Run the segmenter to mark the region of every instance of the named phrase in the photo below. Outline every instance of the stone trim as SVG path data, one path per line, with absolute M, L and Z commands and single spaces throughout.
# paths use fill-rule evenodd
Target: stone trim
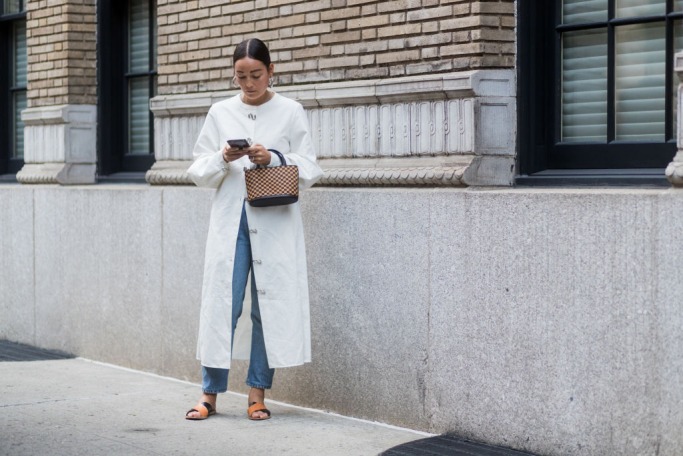
M 307 109 L 314 145 L 322 162 L 329 159 L 343 166 L 332 166 L 320 183 L 325 185 L 512 185 L 515 150 L 516 120 L 515 78 L 512 70 L 480 70 L 435 75 L 284 87 L 277 89 L 278 93 L 300 102 Z M 156 96 L 149 104 L 155 116 L 155 146 L 157 163 L 147 174 L 147 181 L 154 184 L 179 184 L 187 180 L 183 175 L 206 113 L 212 104 L 233 95 L 238 91 Z M 410 160 L 441 156 L 455 158 L 460 164 L 454 168 L 445 164 L 415 166 Z M 380 160 L 399 159 L 391 166 L 362 166 L 363 159 Z
M 191 160 L 170 160 L 166 161 L 158 161 L 154 163 L 151 169 L 146 172 L 145 177 L 146 181 L 152 185 L 192 185 L 193 183 L 186 171 L 188 167 L 192 164 Z
M 679 84 L 678 91 L 678 112 L 676 129 L 677 135 L 677 152 L 672 162 L 666 167 L 665 174 L 671 184 L 676 187 L 683 187 L 683 114 L 683 84 Z M 679 78 L 683 79 L 683 52 L 675 54 L 674 64 L 676 73 L 678 74 Z
M 59 105 L 53 106 L 29 108 L 22 111 L 22 119 L 25 125 L 25 165 L 17 174 L 16 178 L 20 183 L 29 184 L 54 183 L 67 184 L 94 184 L 96 177 L 96 105 Z

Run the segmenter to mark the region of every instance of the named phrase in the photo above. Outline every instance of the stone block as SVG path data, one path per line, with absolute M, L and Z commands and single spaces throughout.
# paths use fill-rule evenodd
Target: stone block
M 43 187 L 35 188 L 35 227 L 36 319 L 36 343 L 41 346 L 58 349 L 85 357 L 128 367 L 157 372 L 161 367 L 161 322 L 159 317 L 161 302 L 161 257 L 162 243 L 161 220 L 161 191 L 141 185 L 63 188 Z
M 656 288 L 653 292 L 653 300 L 659 304 L 657 312 L 653 314 L 654 324 L 660 330 L 654 342 L 659 350 L 654 355 L 659 364 L 656 371 L 651 372 L 651 382 L 661 389 L 659 405 L 652 404 L 653 412 L 658 414 L 658 449 L 661 454 L 673 455 L 683 453 L 683 443 L 680 438 L 683 427 L 683 390 L 680 386 L 683 382 L 683 325 L 683 318 L 681 284 L 683 284 L 683 247 L 679 241 L 683 228 L 683 218 L 677 215 L 683 214 L 683 193 L 679 189 L 669 191 L 659 199 L 654 216 L 657 229 L 654 233 L 654 253 L 656 260 L 654 267 L 654 282 Z
M 35 301 L 34 296 L 34 261 L 33 194 L 32 190 L 15 185 L 1 185 L 0 190 L 0 287 L 2 294 L 0 301 L 0 338 L 28 344 L 34 344 Z
M 196 348 L 201 300 L 205 244 L 208 231 L 210 209 L 214 190 L 195 188 L 184 188 L 164 187 L 163 191 L 162 246 L 162 277 L 160 319 L 162 365 L 159 373 L 200 383 L 200 364 L 196 359 Z
M 447 198 L 435 192 L 432 216 L 431 281 L 433 289 L 430 334 L 432 380 L 427 408 L 432 409 L 432 432 L 448 432 L 542 454 L 655 454 L 660 443 L 659 428 L 677 413 L 676 402 L 664 402 L 663 391 L 680 404 L 680 392 L 661 384 L 680 384 L 680 361 L 673 375 L 663 375 L 665 346 L 661 318 L 680 328 L 681 314 L 655 296 L 659 261 L 652 248 L 658 224 L 654 217 L 658 192 L 613 194 L 605 192 L 467 192 L 464 198 Z M 680 342 L 670 351 L 680 354 Z
M 410 427 L 420 427 L 429 413 L 424 407 L 428 373 L 426 369 L 430 287 L 426 281 L 428 264 L 428 217 L 427 192 L 412 198 L 405 198 L 409 192 L 402 190 L 314 189 L 301 195 L 308 256 L 313 338 L 312 343 L 313 363 L 299 368 L 277 370 L 273 392 L 273 398 L 367 419 L 383 421 Z M 243 389 L 240 375 L 236 388 Z

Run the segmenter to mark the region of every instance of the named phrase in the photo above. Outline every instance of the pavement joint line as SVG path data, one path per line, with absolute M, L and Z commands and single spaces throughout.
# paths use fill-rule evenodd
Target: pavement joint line
M 343 415 L 332 412 L 295 405 L 271 399 L 267 402 L 274 404 L 307 412 L 316 413 L 362 423 L 399 431 L 408 432 L 425 437 L 434 437 L 440 435 L 402 427 L 380 422 L 367 420 Z M 81 357 L 77 357 L 73 359 L 107 367 L 125 371 L 183 384 L 201 389 L 201 384 L 166 376 L 125 367 Z M 246 394 L 228 391 L 225 394 L 247 398 Z
M 38 402 L 22 403 L 0 404 L 0 408 L 18 407 L 21 406 L 30 406 L 43 404 L 50 403 L 55 403 L 68 401 L 71 399 L 53 399 L 55 400 L 36 401 Z

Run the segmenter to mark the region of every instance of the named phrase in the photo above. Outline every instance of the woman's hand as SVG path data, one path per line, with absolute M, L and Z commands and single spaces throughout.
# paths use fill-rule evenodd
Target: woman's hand
M 271 154 L 263 145 L 259 144 L 254 144 L 248 149 L 247 149 L 250 161 L 257 165 L 265 166 L 271 163 Z
M 242 149 L 230 147 L 227 145 L 225 145 L 222 151 L 223 159 L 224 161 L 229 163 L 242 157 L 243 156 L 248 154 L 248 149 Z
M 270 164 L 271 160 L 271 154 L 263 145 L 255 144 L 249 148 L 243 149 L 233 148 L 226 145 L 222 151 L 224 162 L 231 162 L 240 158 L 243 156 L 247 155 L 252 163 L 264 166 Z

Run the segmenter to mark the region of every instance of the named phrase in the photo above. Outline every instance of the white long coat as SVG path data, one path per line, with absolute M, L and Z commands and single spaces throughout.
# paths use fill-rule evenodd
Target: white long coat
M 251 138 L 253 142 L 282 152 L 288 164 L 298 165 L 300 191 L 312 185 L 323 175 L 313 149 L 306 115 L 300 103 L 276 94 L 271 100 L 257 107 L 244 104 L 238 95 L 211 106 L 193 152 L 194 162 L 187 172 L 197 186 L 217 188 L 213 201 L 206 247 L 197 357 L 205 367 L 230 368 L 231 352 L 232 279 L 236 241 L 242 208 L 245 204 L 249 227 L 254 271 L 269 367 L 275 368 L 299 365 L 311 361 L 309 301 L 304 236 L 299 203 L 283 206 L 256 208 L 244 202 L 247 197 L 243 169 L 252 165 L 246 156 L 230 163 L 224 162 L 221 150 L 228 139 Z M 280 161 L 273 153 L 271 167 Z M 248 318 L 250 313 L 243 311 L 241 319 Z M 240 349 L 236 338 L 235 351 Z

